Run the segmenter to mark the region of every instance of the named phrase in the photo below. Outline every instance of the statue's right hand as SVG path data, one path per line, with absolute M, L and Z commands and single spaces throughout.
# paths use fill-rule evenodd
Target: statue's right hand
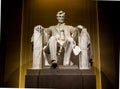
M 43 29 L 45 29 L 40 25 L 38 25 L 34 27 L 34 30 L 38 32 L 43 33 Z
M 38 25 L 34 27 L 34 29 L 39 30 L 43 30 L 45 28 L 43 26 L 39 25 Z

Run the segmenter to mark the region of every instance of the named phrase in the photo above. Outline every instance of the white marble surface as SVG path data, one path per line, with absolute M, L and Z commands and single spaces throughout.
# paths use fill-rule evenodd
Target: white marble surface
M 42 30 L 41 32 L 42 28 L 41 30 L 40 25 L 39 25 L 34 28 L 34 32 L 32 38 L 31 37 L 31 42 L 33 42 L 33 64 L 32 68 L 35 69 L 41 69 L 42 67 L 42 32 L 41 34 Z
M 82 30 L 81 31 L 79 35 L 79 46 L 81 50 L 81 52 L 79 56 L 79 68 L 82 69 L 90 69 L 90 65 L 89 60 L 90 58 L 89 51 L 90 53 L 89 48 L 91 46 L 87 46 L 92 44 L 91 43 L 90 40 L 91 42 L 90 38 L 89 33 L 88 33 L 86 28 L 79 26 L 81 27 L 77 27 Z

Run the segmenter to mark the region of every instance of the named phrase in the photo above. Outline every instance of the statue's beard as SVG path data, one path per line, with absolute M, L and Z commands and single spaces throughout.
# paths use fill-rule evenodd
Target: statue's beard
M 64 20 L 58 20 L 58 22 L 62 24 L 63 22 L 64 24 Z

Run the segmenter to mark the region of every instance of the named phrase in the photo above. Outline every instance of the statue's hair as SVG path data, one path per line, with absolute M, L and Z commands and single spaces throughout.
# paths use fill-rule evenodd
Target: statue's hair
M 59 11 L 59 13 L 58 11 L 56 16 L 62 15 L 65 16 L 65 12 L 63 11 Z

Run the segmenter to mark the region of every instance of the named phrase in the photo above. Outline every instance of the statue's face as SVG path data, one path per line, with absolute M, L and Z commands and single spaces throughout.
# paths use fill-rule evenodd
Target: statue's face
M 57 16 L 58 23 L 64 23 L 65 15 L 61 14 L 62 15 Z

